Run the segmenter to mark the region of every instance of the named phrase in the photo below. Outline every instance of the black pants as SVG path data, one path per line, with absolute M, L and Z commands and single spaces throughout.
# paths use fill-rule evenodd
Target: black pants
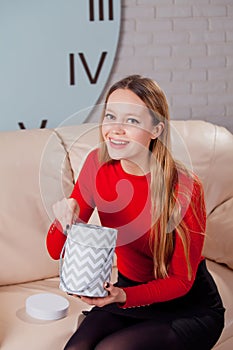
M 144 307 L 128 309 L 120 309 L 114 304 L 101 308 L 95 307 L 90 311 L 78 329 L 70 339 L 64 350 L 142 350 L 146 349 L 151 350 L 155 349 L 160 350 L 170 349 L 175 350 L 210 350 L 218 340 L 222 332 L 224 325 L 224 308 L 214 280 L 208 271 L 206 267 L 205 261 L 201 261 L 194 284 L 189 293 L 182 297 L 168 302 L 158 303 Z M 135 282 L 130 281 L 119 273 L 118 286 L 130 286 L 135 285 Z

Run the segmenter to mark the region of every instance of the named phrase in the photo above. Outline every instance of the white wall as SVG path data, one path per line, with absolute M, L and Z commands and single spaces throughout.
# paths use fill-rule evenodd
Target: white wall
M 105 91 L 115 81 L 127 75 L 138 73 L 155 79 L 165 91 L 169 102 L 172 119 L 201 119 L 223 125 L 233 132 L 233 0 L 122 0 L 122 25 L 120 42 L 115 64 Z M 99 101 L 102 102 L 104 93 Z

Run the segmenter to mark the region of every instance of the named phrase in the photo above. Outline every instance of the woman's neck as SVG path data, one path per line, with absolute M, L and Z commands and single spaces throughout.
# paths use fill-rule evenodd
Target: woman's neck
M 150 171 L 149 161 L 142 162 L 145 164 L 136 164 L 136 163 L 129 160 L 123 159 L 120 161 L 123 169 L 126 173 L 137 176 L 143 176 L 149 173 Z

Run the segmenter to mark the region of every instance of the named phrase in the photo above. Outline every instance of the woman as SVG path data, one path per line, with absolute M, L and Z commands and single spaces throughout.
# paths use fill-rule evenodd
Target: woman
M 172 158 L 170 151 L 169 112 L 166 97 L 158 85 L 150 79 L 134 75 L 125 78 L 113 85 L 107 94 L 101 124 L 101 146 L 89 154 L 82 169 L 69 199 L 64 199 L 54 205 L 55 221 L 50 228 L 47 237 L 47 245 L 49 253 L 54 259 L 58 259 L 66 237 L 62 232 L 77 219 L 87 222 L 94 208 L 97 207 L 102 225 L 119 229 L 116 249 L 118 270 L 118 280 L 115 285 L 106 283 L 104 287 L 108 292 L 108 296 L 103 298 L 90 298 L 81 296 L 82 301 L 94 306 L 66 345 L 65 350 L 104 350 L 171 349 L 176 350 L 211 349 L 217 341 L 224 326 L 224 308 L 216 286 L 206 267 L 205 260 L 201 254 L 203 245 L 206 220 L 203 190 L 199 179 Z

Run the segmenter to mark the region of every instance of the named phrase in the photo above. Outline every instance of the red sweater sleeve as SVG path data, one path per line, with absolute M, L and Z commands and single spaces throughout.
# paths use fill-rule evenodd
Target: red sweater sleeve
M 202 188 L 199 183 L 195 183 L 190 204 L 184 216 L 184 220 L 189 230 L 190 242 L 190 260 L 192 271 L 192 276 L 190 280 L 188 277 L 188 272 L 183 245 L 178 233 L 175 234 L 175 247 L 169 270 L 169 273 L 167 277 L 163 279 L 159 278 L 134 287 L 123 288 L 126 294 L 127 300 L 125 304 L 121 307 L 126 308 L 139 306 L 143 306 L 158 302 L 162 302 L 174 299 L 185 295 L 191 288 L 195 279 L 197 269 L 200 262 L 203 258 L 201 255 L 204 241 L 204 234 L 206 219 L 206 215 L 204 201 L 202 192 Z M 194 208 L 197 213 L 197 215 L 194 214 Z
M 87 222 L 91 215 L 95 206 L 92 196 L 93 191 L 92 188 L 93 187 L 92 183 L 95 178 L 93 175 L 95 171 L 95 166 L 98 167 L 97 162 L 97 151 L 95 150 L 88 155 L 82 168 L 79 175 L 78 179 L 70 196 L 70 198 L 74 198 L 77 202 L 80 210 L 79 215 L 79 220 L 83 222 Z M 60 254 L 64 244 L 66 240 L 66 236 L 63 234 L 63 230 L 61 225 L 59 221 L 55 220 L 50 227 L 48 231 L 46 241 L 47 249 L 51 257 L 56 260 L 60 258 Z
M 60 254 L 64 245 L 65 241 L 66 241 L 66 237 L 63 233 L 62 227 L 59 221 L 57 220 L 55 220 L 50 227 L 47 234 L 46 243 L 47 249 L 50 255 L 53 259 L 57 260 L 60 258 Z

